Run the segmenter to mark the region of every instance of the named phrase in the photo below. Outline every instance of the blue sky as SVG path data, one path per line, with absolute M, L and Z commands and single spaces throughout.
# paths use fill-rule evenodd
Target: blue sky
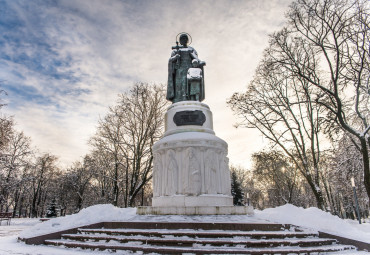
M 9 94 L 4 99 L 8 104 L 3 111 L 14 116 L 19 130 L 23 130 L 30 137 L 41 152 L 50 152 L 58 156 L 63 164 L 67 165 L 88 153 L 87 140 L 94 134 L 98 119 L 106 113 L 108 107 L 116 101 L 117 94 L 123 92 L 136 81 L 165 83 L 167 78 L 167 62 L 177 34 L 183 31 L 190 33 L 193 39 L 192 46 L 198 51 L 199 57 L 207 62 L 205 73 L 206 85 L 206 98 L 204 102 L 210 106 L 214 116 L 214 126 L 216 134 L 229 143 L 229 155 L 231 163 L 249 166 L 250 153 L 262 148 L 262 138 L 256 131 L 236 129 L 232 126 L 236 121 L 231 112 L 226 106 L 226 101 L 234 92 L 243 91 L 250 80 L 268 42 L 268 34 L 278 30 L 284 25 L 284 15 L 291 1 L 285 0 L 211 0 L 198 1 L 162 0 L 152 1 L 94 0 L 23 0 L 0 0 L 0 78 L 2 88 Z

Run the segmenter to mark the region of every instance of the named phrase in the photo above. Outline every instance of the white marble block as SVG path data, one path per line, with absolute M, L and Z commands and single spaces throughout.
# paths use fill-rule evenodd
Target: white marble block
M 183 101 L 176 103 L 172 104 L 167 110 L 165 117 L 165 132 L 164 137 L 170 135 L 177 133 L 186 132 L 196 132 L 209 133 L 214 135 L 215 133 L 213 130 L 213 122 L 212 113 L 207 105 L 203 103 L 196 101 Z M 173 120 L 174 116 L 177 112 L 186 111 L 195 111 L 197 110 L 202 111 L 206 118 L 202 126 L 193 125 L 189 125 L 177 126 Z
M 231 194 L 230 171 L 229 172 L 227 153 L 227 143 L 221 139 L 214 135 L 212 119 L 212 114 L 207 105 L 196 101 L 183 101 L 171 105 L 166 114 L 165 133 L 163 138 L 153 145 L 153 151 L 154 156 L 153 179 L 153 199 L 152 203 L 153 207 L 176 207 L 233 206 L 233 201 Z M 196 125 L 176 125 L 174 121 L 175 113 L 184 111 L 201 111 L 205 117 L 204 123 Z

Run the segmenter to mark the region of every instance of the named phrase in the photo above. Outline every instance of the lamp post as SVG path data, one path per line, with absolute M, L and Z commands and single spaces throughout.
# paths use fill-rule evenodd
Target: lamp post
M 249 191 L 247 194 L 247 205 L 250 206 L 250 202 Z
M 351 177 L 351 184 L 353 189 L 354 195 L 356 206 L 356 210 L 357 216 L 359 223 L 360 225 L 361 223 L 361 218 L 360 214 L 358 201 L 356 191 L 354 179 L 354 177 Z

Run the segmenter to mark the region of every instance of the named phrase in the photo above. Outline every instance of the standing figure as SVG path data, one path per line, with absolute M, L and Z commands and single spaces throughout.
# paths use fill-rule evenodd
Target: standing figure
M 200 98 L 201 95 L 204 94 L 203 77 L 202 70 L 199 66 L 199 60 L 197 59 L 193 59 L 192 61 L 192 65 L 193 67 L 188 69 L 187 78 L 187 87 L 189 98 L 189 100 L 196 101 L 201 101 Z
M 153 194 L 155 197 L 163 195 L 162 194 L 161 188 L 164 184 L 162 182 L 162 176 L 163 174 L 161 173 L 162 169 L 162 165 L 161 161 L 162 161 L 160 153 L 157 153 L 153 156 L 157 159 L 154 161 L 153 168 Z
M 164 195 L 170 196 L 177 193 L 178 181 L 177 182 L 178 176 L 178 165 L 176 161 L 176 157 L 175 152 L 174 150 L 169 150 L 168 155 L 168 159 L 167 172 L 165 175 L 166 181 L 164 184 L 165 188 L 165 192 Z
M 201 176 L 199 160 L 198 159 L 193 148 L 190 148 L 189 151 L 189 174 L 190 174 L 189 178 L 190 184 L 189 182 L 191 189 L 187 192 L 190 192 L 187 194 L 196 195 L 200 195 L 201 191 Z
M 201 69 L 203 74 L 202 79 L 203 88 L 201 90 L 199 94 L 199 99 L 196 101 L 200 101 L 204 100 L 204 74 L 203 67 L 206 63 L 198 59 L 198 55 L 195 49 L 189 46 L 188 45 L 189 38 L 187 34 L 183 32 L 180 36 L 179 40 L 181 45 L 174 46 L 169 60 L 168 73 L 168 77 L 167 94 L 166 98 L 174 103 L 182 101 L 186 101 L 191 100 L 189 93 L 187 77 L 189 68 L 192 68 L 192 62 L 195 58 L 198 62 L 199 68 Z
M 213 150 L 207 150 L 205 155 L 205 159 L 207 163 L 205 167 L 205 188 L 206 194 L 217 194 L 219 189 L 219 175 L 218 177 L 219 169 L 217 159 L 217 157 Z

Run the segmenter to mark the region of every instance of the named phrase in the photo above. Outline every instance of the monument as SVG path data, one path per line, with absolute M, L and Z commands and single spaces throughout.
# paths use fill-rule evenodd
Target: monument
M 227 155 L 228 151 L 228 146 L 226 142 L 216 136 L 213 127 L 212 113 L 207 105 L 201 102 L 205 99 L 204 67 L 207 63 L 200 60 L 195 49 L 189 46 L 189 34 L 183 32 L 177 36 L 176 46 L 172 46 L 172 52 L 168 64 L 168 76 L 167 97 L 172 103 L 165 115 L 165 134 L 153 147 L 153 198 L 151 207 L 139 207 L 137 214 L 196 214 L 200 215 L 207 214 L 245 214 L 253 212 L 252 207 L 233 206 L 233 199 L 231 195 L 231 189 L 230 174 Z

